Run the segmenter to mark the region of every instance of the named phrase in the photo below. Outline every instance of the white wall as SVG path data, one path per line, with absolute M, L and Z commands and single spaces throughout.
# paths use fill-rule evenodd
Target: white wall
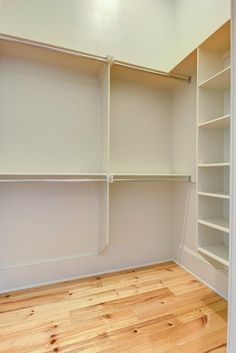
M 116 59 L 166 71 L 170 70 L 189 53 L 225 22 L 229 19 L 229 0 L 122 0 L 41 0 L 0 0 L 0 32 L 78 50 L 103 56 L 108 54 L 113 55 Z
M 1 217 L 0 224 L 1 228 L 0 237 L 0 292 L 43 284 L 107 272 L 159 262 L 163 262 L 172 258 L 172 245 L 171 241 L 172 223 L 168 220 L 172 219 L 172 190 L 170 184 L 137 183 L 115 183 L 110 185 L 110 244 L 102 255 L 98 254 L 99 241 L 102 235 L 100 231 L 105 205 L 101 207 L 105 184 L 97 183 L 68 184 L 60 183 L 53 184 L 37 183 L 32 184 L 28 183 L 20 184 L 0 184 L 0 209 Z
M 204 41 L 208 37 L 226 22 L 230 17 L 230 0 L 173 0 L 175 21 L 175 36 L 174 40 L 175 44 L 175 65 L 183 59 Z
M 146 1 L 140 0 L 58 0 L 0 0 L 0 32 L 74 49 L 103 56 L 112 55 L 117 59 L 163 70 L 167 70 L 172 65 L 174 44 L 173 39 L 173 11 L 172 0 L 150 0 Z

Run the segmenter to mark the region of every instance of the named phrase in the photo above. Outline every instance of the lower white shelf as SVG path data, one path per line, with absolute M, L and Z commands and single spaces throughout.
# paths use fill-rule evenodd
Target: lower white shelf
M 207 256 L 221 263 L 226 266 L 230 265 L 229 264 L 229 247 L 222 243 L 220 243 L 218 244 L 210 245 L 198 248 L 198 251 Z
M 217 167 L 229 167 L 230 165 L 230 163 L 228 162 L 221 162 L 217 163 L 201 163 L 197 166 L 200 168 L 204 168 Z
M 199 190 L 198 195 L 202 196 L 211 197 L 225 199 L 229 199 L 230 197 L 228 192 L 206 192 L 200 191 Z
M 211 218 L 209 219 L 200 219 L 199 218 L 198 223 L 215 229 L 228 233 L 229 233 L 229 220 L 225 218 Z
M 205 128 L 222 129 L 228 128 L 230 125 L 230 114 L 226 115 L 213 119 L 200 123 L 198 125 L 199 128 Z

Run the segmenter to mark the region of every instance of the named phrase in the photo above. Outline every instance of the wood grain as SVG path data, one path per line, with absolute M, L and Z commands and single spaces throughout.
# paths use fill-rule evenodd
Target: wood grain
M 227 302 L 176 264 L 172 262 L 162 264 L 88 278 L 39 287 L 0 295 L 0 353 L 53 353 L 57 352 L 72 353 L 82 352 L 87 353 L 226 353 L 227 315 Z

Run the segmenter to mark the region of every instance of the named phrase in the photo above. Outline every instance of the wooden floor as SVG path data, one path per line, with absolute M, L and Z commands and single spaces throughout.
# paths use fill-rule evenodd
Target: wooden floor
M 75 353 L 79 352 L 88 353 L 205 353 L 226 353 L 227 302 L 174 263 L 170 262 L 164 264 L 68 282 L 0 295 L 0 353 L 46 353 L 53 352 Z

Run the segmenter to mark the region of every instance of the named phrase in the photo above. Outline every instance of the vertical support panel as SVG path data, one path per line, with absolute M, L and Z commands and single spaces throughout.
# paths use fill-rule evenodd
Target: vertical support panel
M 236 240 L 235 236 L 236 228 L 236 185 L 235 187 L 236 179 L 236 131 L 235 116 L 236 106 L 235 97 L 236 91 L 235 87 L 236 83 L 236 72 L 235 68 L 236 52 L 236 7 L 236 0 L 231 0 L 231 46 L 232 50 L 231 59 L 231 170 L 230 174 L 231 178 L 230 186 L 231 190 L 230 215 L 230 228 L 231 232 L 230 243 L 230 250 L 229 254 L 230 258 L 229 275 L 229 315 L 228 332 L 228 336 L 227 353 L 236 353 L 236 337 L 235 333 L 236 321 L 236 256 L 235 258 L 236 250 Z
M 103 172 L 107 174 L 109 173 L 110 146 L 110 63 L 108 62 L 103 71 L 100 78 L 101 82 L 101 113 L 102 117 L 101 132 L 102 143 L 103 163 Z M 100 206 L 100 226 L 99 249 L 99 254 L 103 253 L 105 249 L 109 242 L 109 181 L 107 177 L 107 181 L 101 189 Z
M 198 128 L 199 120 L 199 89 L 200 75 L 199 71 L 200 61 L 200 49 L 198 46 L 197 51 L 197 81 L 196 100 L 196 224 L 195 222 L 196 230 L 196 250 L 197 250 L 199 242 L 198 224 L 199 214 L 198 196 L 199 182 L 199 171 L 198 167 L 199 159 L 199 126 Z
M 102 162 L 102 168 L 104 173 L 107 173 L 109 168 L 110 142 L 110 65 L 106 63 L 100 77 L 101 87 L 101 137 L 103 161 Z
M 102 254 L 107 246 L 109 242 L 109 182 L 106 182 L 103 186 L 101 192 L 102 193 L 100 199 L 100 230 L 99 249 L 99 254 Z

